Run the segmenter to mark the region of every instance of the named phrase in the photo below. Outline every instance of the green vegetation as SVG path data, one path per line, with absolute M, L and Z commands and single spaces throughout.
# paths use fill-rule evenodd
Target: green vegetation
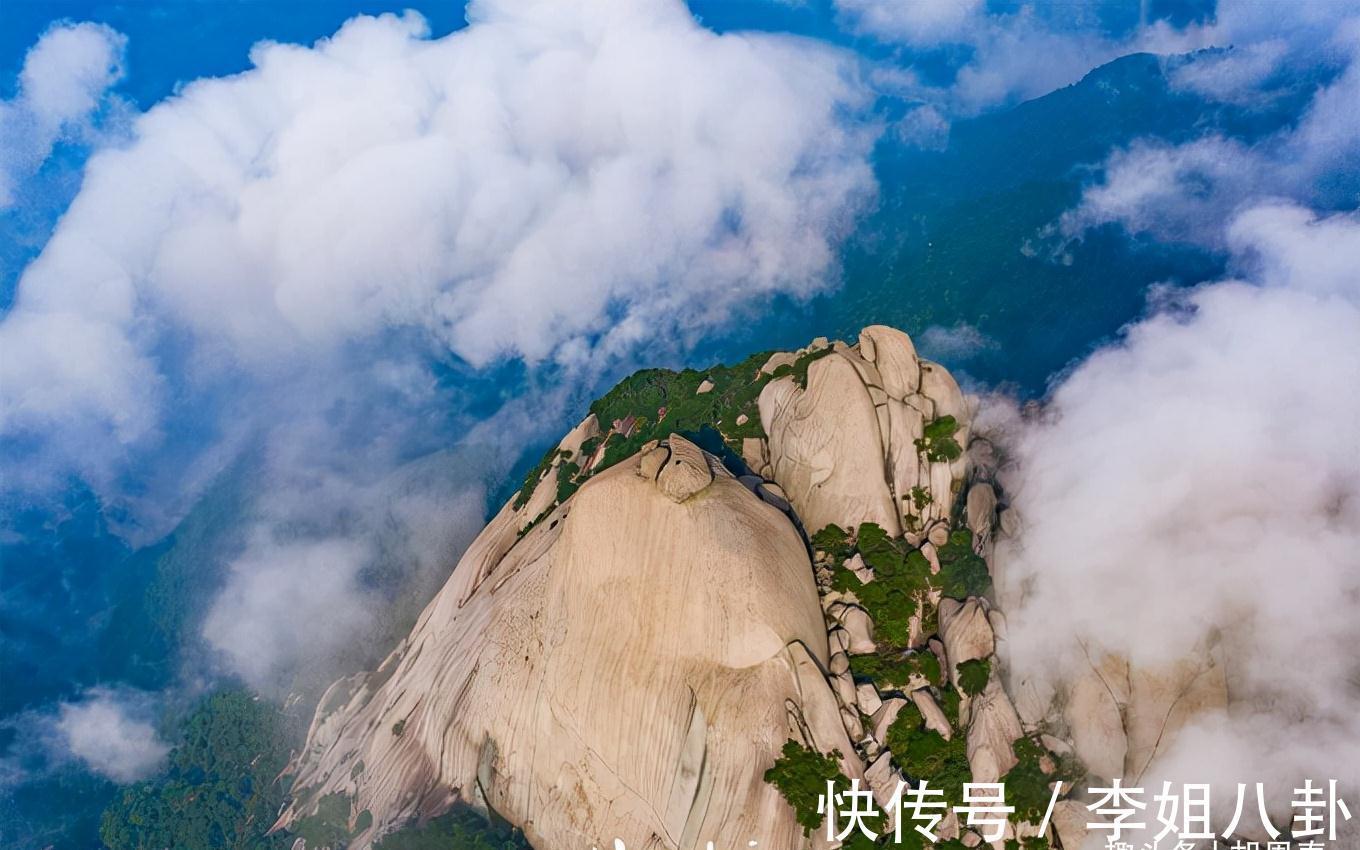
M 928 782 L 930 787 L 940 789 L 950 805 L 962 804 L 962 786 L 973 780 L 968 762 L 966 736 L 957 723 L 957 693 L 952 700 L 941 700 L 941 707 L 950 718 L 954 733 L 948 741 L 936 731 L 925 728 L 923 715 L 913 702 L 907 702 L 887 731 L 886 743 L 893 756 L 893 761 L 910 777 Z M 953 693 L 948 688 L 943 693 Z
M 928 490 L 918 485 L 911 488 L 908 496 L 914 509 L 919 512 L 932 503 L 932 498 Z
M 848 534 L 845 529 L 833 524 L 827 526 L 813 534 L 810 538 L 809 542 L 814 549 L 823 553 L 838 563 L 843 561 L 853 555 L 855 551 L 855 544 Z
M 565 461 L 558 467 L 556 501 L 560 504 L 569 498 L 579 486 L 576 479 L 580 471 L 580 466 L 572 461 Z
M 909 652 L 898 650 L 887 650 L 865 655 L 850 656 L 851 673 L 857 679 L 867 679 L 875 683 L 881 690 L 906 687 L 913 675 L 919 675 L 933 685 L 942 684 L 941 668 L 938 659 L 928 650 Z
M 292 839 L 282 835 L 266 836 L 282 803 L 285 791 L 276 780 L 287 761 L 288 745 L 282 715 L 275 707 L 239 689 L 214 693 L 181 724 L 180 743 L 170 753 L 168 770 L 162 776 L 127 788 L 104 812 L 99 835 L 109 850 L 160 850 L 164 848 L 229 848 L 233 850 L 270 850 L 287 847 Z
M 817 811 L 819 797 L 825 794 L 828 781 L 836 783 L 837 787 L 848 788 L 849 782 L 840 771 L 837 759 L 838 754 L 827 755 L 807 747 L 794 740 L 788 740 L 783 746 L 780 758 L 764 773 L 763 780 L 775 786 L 794 809 L 797 821 L 803 828 L 805 836 L 821 825 L 825 816 Z
M 682 433 L 709 451 L 731 459 L 739 457 L 743 438 L 765 436 L 761 427 L 757 402 L 761 390 L 774 377 L 759 371 L 772 353 L 762 351 L 732 366 L 718 365 L 704 371 L 690 370 L 645 369 L 627 377 L 589 407 L 605 433 L 584 441 L 578 456 L 572 457 L 554 446 L 526 476 L 512 503 L 516 511 L 527 504 L 539 482 L 560 459 L 557 478 L 557 503 L 565 502 L 586 479 L 635 454 L 647 441 L 664 439 L 672 433 Z M 599 463 L 587 470 L 585 462 L 604 446 L 604 454 Z M 632 422 L 627 434 L 613 429 L 615 423 Z M 701 395 L 697 389 L 707 379 L 714 387 Z M 816 358 L 806 354 L 800 361 L 804 377 L 807 363 Z M 783 367 L 782 374 L 798 373 L 793 367 Z M 746 419 L 739 425 L 736 420 L 744 415 Z
M 530 846 L 518 832 L 489 824 L 482 816 L 467 808 L 459 807 L 420 826 L 410 826 L 387 835 L 374 845 L 375 850 L 527 850 Z
M 539 464 L 527 473 L 523 483 L 514 500 L 513 506 L 515 510 L 521 509 L 528 502 L 539 482 L 559 457 L 566 458 L 568 453 L 554 448 L 540 460 Z
M 391 730 L 393 735 L 396 737 L 400 737 L 404 734 L 404 730 L 406 725 L 406 720 L 403 718 L 394 723 Z
M 782 365 L 776 368 L 772 372 L 771 378 L 779 378 L 790 374 L 798 386 L 807 389 L 807 375 L 810 364 L 832 353 L 833 349 L 829 345 L 828 347 L 806 353 L 799 356 L 792 365 Z
M 925 424 L 923 430 L 923 436 L 915 441 L 915 446 L 930 462 L 950 462 L 962 456 L 962 448 L 954 437 L 960 427 L 954 416 L 946 415 Z
M 966 694 L 970 696 L 977 696 L 985 689 L 990 677 L 991 665 L 989 659 L 975 659 L 962 662 L 957 666 L 959 688 Z
M 833 570 L 832 587 L 843 592 L 852 592 L 873 620 L 876 639 L 890 648 L 906 649 L 910 639 L 910 619 L 925 602 L 931 579 L 930 564 L 920 550 L 908 549 L 903 541 L 891 538 L 879 525 L 867 523 L 860 526 L 855 547 L 865 564 L 874 570 L 873 582 L 864 583 L 840 561 Z
M 1013 751 L 1019 762 L 1002 779 L 1006 786 L 1008 803 L 1016 808 L 1014 818 L 1038 824 L 1046 811 L 1052 795 L 1050 783 L 1061 780 L 1066 788 L 1071 788 L 1081 779 L 1084 772 L 1074 759 L 1062 759 L 1049 752 L 1039 743 L 1028 737 L 1022 737 L 1013 742 Z M 1025 850 L 1046 850 L 1047 844 L 1039 848 L 1030 848 L 1027 844 Z M 1045 759 L 1048 763 L 1050 770 L 1044 770 Z
M 316 812 L 295 822 L 292 828 L 294 834 L 305 839 L 309 848 L 342 847 L 351 836 L 349 821 L 351 806 L 350 800 L 343 794 L 333 793 L 324 796 L 319 800 Z
M 958 529 L 951 533 L 948 541 L 936 551 L 942 568 L 938 577 L 943 595 L 962 600 L 970 596 L 980 596 L 988 592 L 991 586 L 991 580 L 986 561 L 973 550 L 973 533 L 967 529 Z
M 670 433 L 695 434 L 707 426 L 715 430 L 729 449 L 739 454 L 743 437 L 764 437 L 757 402 L 760 392 L 772 377 L 759 371 L 772 353 L 762 351 L 732 366 L 718 365 L 704 371 L 688 369 L 679 372 L 661 369 L 642 370 L 623 380 L 591 406 L 603 429 L 608 430 L 614 422 L 633 416 L 638 420 L 631 435 L 625 438 L 616 433 L 608 437 L 604 467 L 633 454 L 647 441 L 666 438 Z M 701 394 L 696 391 L 706 379 L 713 384 L 713 390 Z M 748 417 L 742 425 L 735 424 L 741 415 Z

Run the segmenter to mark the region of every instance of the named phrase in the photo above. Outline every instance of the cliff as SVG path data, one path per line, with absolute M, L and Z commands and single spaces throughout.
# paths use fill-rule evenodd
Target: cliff
M 995 535 L 1014 524 L 992 482 L 992 447 L 971 433 L 969 405 L 946 369 L 918 357 L 906 334 L 877 325 L 864 329 L 855 345 L 825 341 L 706 372 L 642 372 L 615 388 L 542 462 L 478 537 L 410 634 L 376 671 L 336 682 L 320 702 L 304 750 L 293 760 L 293 799 L 278 821 L 285 828 L 331 810 L 360 848 L 406 822 L 434 817 L 461 802 L 508 820 L 539 850 L 600 847 L 662 848 L 827 846 L 778 776 L 765 774 L 794 748 L 832 755 L 842 777 L 863 779 L 884 803 L 900 778 L 925 779 L 956 799 L 961 781 L 1006 781 L 1018 824 L 1007 837 L 1033 836 L 1053 780 L 1078 778 L 1086 761 L 1107 777 L 1138 761 L 1198 705 L 1215 701 L 1212 680 L 1196 675 L 1194 700 L 1185 702 L 1183 676 L 1102 662 L 1122 678 L 1124 699 L 1096 674 L 1059 699 L 1018 712 L 1004 684 L 1004 618 L 992 597 L 988 565 Z M 1074 800 L 1066 800 L 1046 840 L 1075 847 L 1083 835 Z M 950 814 L 940 835 L 977 843 Z

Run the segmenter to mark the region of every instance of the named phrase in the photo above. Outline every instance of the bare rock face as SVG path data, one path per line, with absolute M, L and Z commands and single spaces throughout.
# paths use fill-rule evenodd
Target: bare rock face
M 279 820 L 286 826 L 335 792 L 351 797 L 354 815 L 367 810 L 373 820 L 351 845 L 360 848 L 412 817 L 437 815 L 457 800 L 493 809 L 523 830 L 532 845 L 545 848 L 612 846 L 616 837 L 630 847 L 743 846 L 755 834 L 768 846 L 809 847 L 786 801 L 761 777 L 789 737 L 842 756 L 847 776 L 864 776 L 824 673 L 828 658 L 827 635 L 804 543 L 788 518 L 728 475 L 714 473 L 713 460 L 689 442 L 674 436 L 663 446 L 598 474 L 521 536 L 521 513 L 507 504 L 474 543 L 408 637 L 376 672 L 338 682 L 322 700 L 305 749 L 296 759 L 295 800 Z
M 771 380 L 759 398 L 761 421 L 767 434 L 766 476 L 779 482 L 810 532 L 833 523 L 849 529 L 866 522 L 876 523 L 893 536 L 947 517 L 966 477 L 966 458 L 935 462 L 924 457 L 918 444 L 928 423 L 952 415 L 960 426 L 954 437 L 961 447 L 967 444 L 969 415 L 962 394 L 951 375 L 940 366 L 918 358 L 911 340 L 903 332 L 881 325 L 863 329 L 856 347 L 838 343 L 817 351 L 826 353 L 807 364 L 806 386 L 800 386 L 792 375 Z M 797 363 L 797 356 L 775 354 L 763 369 L 770 372 Z
M 1011 746 L 1024 733 L 1016 711 L 997 678 L 992 677 L 986 687 L 971 703 L 971 718 L 967 738 L 968 761 L 975 782 L 985 783 L 998 782 L 1017 762 Z
M 982 602 L 975 597 L 962 602 L 947 598 L 942 600 L 939 607 L 941 632 L 946 655 L 952 668 L 966 661 L 986 658 L 994 652 L 995 635 Z
M 989 444 L 973 447 L 969 404 L 946 369 L 921 359 L 905 333 L 872 325 L 851 345 L 819 339 L 800 351 L 774 354 L 751 379 L 764 382 L 754 411 L 719 418 L 740 428 L 720 434 L 746 466 L 738 480 L 713 456 L 667 426 L 665 408 L 622 415 L 606 427 L 590 415 L 543 462 L 540 473 L 480 534 L 409 636 L 376 672 L 340 681 L 321 701 L 305 750 L 295 759 L 295 799 L 279 820 L 283 827 L 312 812 L 329 793 L 350 797 L 356 849 L 413 819 L 437 815 L 458 801 L 499 813 L 542 850 L 616 846 L 674 850 L 716 847 L 824 848 L 824 832 L 804 836 L 791 808 L 763 776 L 789 738 L 840 758 L 841 772 L 884 796 L 900 776 L 886 737 L 901 713 L 965 750 L 972 782 L 999 782 L 1017 763 L 1015 742 L 1045 732 L 1044 748 L 1076 754 L 1095 776 L 1138 775 L 1191 716 L 1224 702 L 1222 667 L 1200 662 L 1144 672 L 1110 658 L 1056 696 L 1020 686 L 1009 695 L 1004 617 L 988 597 L 947 598 L 935 583 L 907 623 L 872 618 L 892 616 L 832 579 L 842 567 L 863 584 L 894 579 L 856 553 L 841 562 L 819 549 L 814 570 L 805 536 L 834 523 L 855 535 L 862 523 L 876 523 L 903 548 L 918 550 L 934 576 L 959 565 L 953 532 L 971 529 L 975 552 L 989 559 L 994 539 L 1021 528 L 986 460 Z M 942 682 L 915 671 L 906 683 L 856 683 L 851 658 L 876 651 L 934 655 L 945 675 Z M 602 462 L 610 437 L 640 440 L 633 429 L 646 417 L 649 438 L 633 457 L 607 469 Z M 973 697 L 961 691 L 958 664 L 984 658 L 990 666 L 987 684 Z M 731 398 L 732 374 L 715 368 L 696 391 L 712 399 Z M 1078 804 L 1062 800 L 1055 826 L 1067 850 Z M 981 843 L 950 814 L 938 834 Z
M 833 523 L 854 527 L 863 522 L 877 523 L 894 535 L 900 533 L 900 519 L 882 472 L 884 451 L 879 435 L 877 415 L 867 389 L 850 360 L 834 352 L 809 364 L 806 390 L 799 388 L 790 376 L 769 382 L 760 397 L 761 419 L 769 436 L 772 477 L 784 488 L 806 527 L 814 530 Z
M 1133 666 L 1117 656 L 1108 656 L 1066 685 L 1062 717 L 1076 753 L 1094 775 L 1106 778 L 1125 777 L 1137 781 L 1161 754 L 1171 748 L 1183 727 L 1200 715 L 1228 708 L 1228 694 L 1224 666 L 1207 650 L 1198 655 L 1155 667 Z

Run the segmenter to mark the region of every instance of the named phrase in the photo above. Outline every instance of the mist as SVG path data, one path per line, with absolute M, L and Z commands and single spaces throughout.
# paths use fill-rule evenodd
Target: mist
M 1232 247 L 1235 278 L 1185 291 L 1156 292 L 1146 316 L 1058 380 L 1042 410 L 1021 414 L 999 401 L 984 412 L 1007 445 L 1011 463 L 1002 480 L 1022 530 L 997 548 L 998 594 L 1008 620 L 1007 650 L 1012 681 L 1043 695 L 1055 692 L 1105 655 L 1124 657 L 1134 667 L 1153 669 L 1211 648 L 1227 663 L 1228 713 L 1203 715 L 1160 754 L 1137 784 L 1211 782 L 1221 796 L 1217 808 L 1231 813 L 1236 782 L 1265 782 L 1270 804 L 1285 806 L 1305 778 L 1360 788 L 1360 623 L 1351 613 L 1360 601 L 1360 338 L 1360 220 L 1348 213 L 1323 217 L 1294 205 L 1262 203 L 1229 222 L 1223 240 Z

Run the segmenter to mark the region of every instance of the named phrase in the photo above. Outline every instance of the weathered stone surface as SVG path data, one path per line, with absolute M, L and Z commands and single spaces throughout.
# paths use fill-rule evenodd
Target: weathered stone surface
M 710 481 L 702 498 L 676 502 L 629 462 L 596 475 L 576 493 L 564 509 L 519 538 L 516 513 L 507 506 L 485 530 L 384 668 L 345 689 L 338 707 L 317 719 L 295 766 L 297 799 L 280 820 L 289 824 L 329 792 L 352 795 L 356 811 L 371 811 L 374 825 L 354 842 L 358 848 L 409 817 L 435 814 L 457 797 L 473 803 L 479 795 L 539 847 L 646 846 L 655 834 L 665 846 L 691 846 L 700 835 L 723 846 L 742 846 L 755 834 L 768 846 L 798 846 L 804 838 L 789 806 L 761 776 L 790 736 L 842 754 L 848 775 L 863 776 L 833 695 L 820 671 L 827 660 L 826 634 L 803 542 L 787 518 L 729 477 Z M 348 766 L 362 758 L 366 769 L 353 775 Z
M 861 608 L 857 606 L 847 606 L 841 618 L 841 623 L 850 640 L 849 653 L 853 655 L 871 653 L 875 651 L 876 645 L 872 637 L 872 622 L 867 613 Z
M 1122 775 L 1128 744 L 1122 720 L 1122 708 L 1128 702 L 1127 667 L 1117 660 L 1109 659 L 1098 669 L 1093 667 L 1071 683 L 1063 713 L 1077 755 L 1092 775 L 1107 779 Z
M 777 352 L 771 356 L 761 368 L 761 373 L 770 374 L 782 365 L 793 366 L 796 362 L 799 355 L 789 352 Z
M 971 597 L 962 603 L 949 598 L 942 599 L 939 605 L 940 633 L 951 670 L 964 661 L 986 658 L 994 653 L 994 634 L 981 600 L 976 597 Z
M 812 532 L 832 523 L 851 529 L 866 521 L 876 523 L 895 536 L 900 533 L 899 513 L 884 475 L 884 452 L 874 405 L 854 366 L 843 355 L 832 353 L 809 364 L 806 389 L 800 388 L 790 376 L 769 382 L 758 399 L 762 425 L 768 437 L 771 474 L 789 496 L 805 526 Z
M 854 573 L 859 580 L 864 583 L 868 583 L 873 581 L 874 575 L 873 570 L 865 564 L 860 554 L 856 553 L 849 559 L 845 562 L 844 567 Z
M 887 730 L 896 719 L 902 708 L 907 704 L 907 700 L 901 697 L 890 697 L 883 700 L 879 709 L 871 716 L 871 733 L 874 739 L 881 744 L 885 743 Z
M 657 475 L 656 481 L 659 489 L 675 502 L 682 502 L 706 488 L 713 481 L 713 472 L 702 450 L 692 442 L 676 434 L 671 434 L 667 441 L 670 451 L 669 456 Z
M 559 442 L 558 449 L 567 452 L 569 457 L 579 462 L 580 458 L 576 457 L 579 453 L 583 443 L 587 440 L 600 435 L 601 431 L 597 418 L 594 413 L 591 413 Z
M 979 543 L 990 540 L 994 524 L 997 501 L 995 491 L 991 484 L 986 482 L 978 482 L 969 488 L 966 501 L 966 523 Z
M 926 727 L 938 733 L 946 740 L 951 740 L 953 732 L 952 727 L 942 709 L 938 706 L 929 690 L 925 689 L 919 689 L 911 693 L 911 698 L 923 716 Z
M 866 359 L 874 363 L 882 376 L 882 386 L 889 396 L 901 400 L 917 392 L 920 386 L 921 370 L 914 346 L 909 337 L 897 329 L 881 325 L 874 325 L 862 329 L 859 339 L 861 352 Z
M 927 539 L 933 546 L 938 547 L 944 546 L 949 541 L 949 526 L 947 522 L 939 521 L 931 525 L 927 535 Z
M 902 776 L 891 764 L 891 753 L 883 752 L 865 769 L 865 779 L 879 810 L 885 814 L 885 828 L 891 830 L 896 822 L 896 807 L 892 805 Z
M 1087 809 L 1086 806 L 1076 800 L 1059 800 L 1055 805 L 1051 820 L 1053 830 L 1056 834 L 1063 850 L 1081 850 L 1087 836 L 1087 823 L 1096 822 L 1100 819 Z
M 866 715 L 872 715 L 881 707 L 882 701 L 878 691 L 872 683 L 864 682 L 856 686 L 856 701 L 861 712 Z
M 640 476 L 648 480 L 655 481 L 659 473 L 669 459 L 670 453 L 668 447 L 658 446 L 641 454 L 638 463 L 638 472 Z
M 1128 740 L 1123 773 L 1130 777 L 1141 777 L 1157 755 L 1170 749 L 1187 722 L 1207 712 L 1227 709 L 1228 693 L 1224 666 L 1206 652 L 1200 659 L 1188 658 L 1154 668 L 1131 666 L 1129 670 L 1129 700 L 1122 717 Z
M 997 676 L 992 676 L 984 690 L 971 701 L 970 721 L 967 733 L 968 759 L 974 782 L 985 783 L 998 782 L 1017 762 L 1012 747 L 1013 742 L 1024 733 L 1019 719 Z

